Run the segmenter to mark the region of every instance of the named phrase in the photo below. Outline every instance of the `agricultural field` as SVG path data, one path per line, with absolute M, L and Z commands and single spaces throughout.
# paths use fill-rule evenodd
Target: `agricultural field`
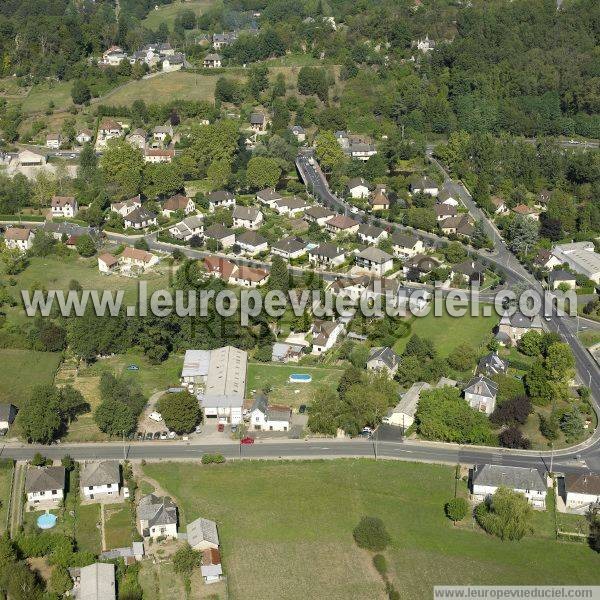
M 21 406 L 28 401 L 33 388 L 38 385 L 52 383 L 61 359 L 61 353 L 40 352 L 29 350 L 2 348 L 0 352 L 0 363 L 2 367 L 0 371 L 0 403 L 12 403 L 17 406 Z
M 4 533 L 6 530 L 8 515 L 8 511 L 10 500 L 11 485 L 13 470 L 14 468 L 12 460 L 6 459 L 1 459 L 0 462 L 0 535 Z
M 151 463 L 143 471 L 161 484 L 177 500 L 184 521 L 188 522 L 200 516 L 216 520 L 218 524 L 225 571 L 231 598 L 291 599 L 318 598 L 338 599 L 383 597 L 383 584 L 372 566 L 370 554 L 356 547 L 352 538 L 352 530 L 363 515 L 381 517 L 393 541 L 386 551 L 390 579 L 401 592 L 401 598 L 420 600 L 429 596 L 434 584 L 513 584 L 594 584 L 597 580 L 597 556 L 583 543 L 554 542 L 551 512 L 537 513 L 534 520 L 535 534 L 517 542 L 503 542 L 484 533 L 470 521 L 454 528 L 444 514 L 443 504 L 455 494 L 455 471 L 452 467 L 395 461 L 339 460 L 335 461 L 277 462 L 269 461 L 232 463 L 209 468 L 187 463 Z M 466 483 L 460 480 L 458 490 L 460 495 L 466 494 Z M 531 556 L 536 556 L 533 570 Z
M 201 15 L 210 7 L 215 4 L 214 0 L 192 0 L 184 2 L 174 2 L 171 4 L 160 6 L 154 10 L 151 10 L 142 23 L 145 28 L 156 30 L 161 23 L 166 23 L 170 29 L 172 29 L 177 15 L 185 10 L 191 10 L 197 15 Z
M 491 337 L 492 331 L 499 321 L 499 316 L 494 315 L 488 317 L 482 316 L 471 316 L 469 312 L 459 319 L 451 317 L 445 310 L 443 316 L 435 317 L 432 309 L 427 316 L 410 318 L 410 330 L 407 335 L 396 342 L 394 349 L 398 354 L 402 353 L 411 335 L 416 334 L 423 338 L 430 339 L 434 344 L 439 356 L 446 357 L 460 344 L 466 343 L 477 349 Z
M 340 369 L 262 363 L 249 363 L 248 367 L 246 387 L 246 398 L 252 398 L 253 390 L 270 389 L 269 396 L 272 402 L 284 404 L 296 407 L 302 404 L 311 404 L 316 394 L 322 385 L 335 389 L 344 370 Z M 289 376 L 293 373 L 311 374 L 312 378 L 311 383 L 289 383 Z

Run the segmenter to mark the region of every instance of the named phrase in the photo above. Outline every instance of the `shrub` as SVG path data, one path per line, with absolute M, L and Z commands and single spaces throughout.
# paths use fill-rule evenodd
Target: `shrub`
M 445 512 L 447 517 L 454 522 L 460 521 L 464 519 L 467 515 L 469 506 L 467 500 L 463 498 L 458 497 L 452 499 L 446 503 L 445 508 Z
M 524 495 L 504 487 L 500 487 L 496 493 L 488 500 L 478 505 L 475 510 L 475 516 L 478 523 L 486 532 L 496 536 L 503 540 L 519 540 L 525 535 L 532 532 L 531 521 L 533 510 Z
M 225 462 L 225 457 L 221 454 L 203 454 L 201 460 L 202 464 L 219 464 Z
M 387 573 L 387 564 L 385 556 L 381 554 L 377 554 L 373 556 L 373 564 L 381 576 L 385 576 Z
M 358 546 L 362 548 L 374 551 L 384 551 L 390 541 L 390 537 L 386 530 L 383 522 L 380 518 L 364 516 L 356 527 L 353 532 L 353 536 Z

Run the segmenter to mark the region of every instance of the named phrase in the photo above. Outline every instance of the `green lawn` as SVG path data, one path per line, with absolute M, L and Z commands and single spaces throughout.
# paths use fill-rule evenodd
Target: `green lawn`
M 412 334 L 432 340 L 440 356 L 445 357 L 457 346 L 463 343 L 467 343 L 477 349 L 490 337 L 493 329 L 499 321 L 499 317 L 495 314 L 489 317 L 479 316 L 472 317 L 469 310 L 465 316 L 458 318 L 451 317 L 444 309 L 443 315 L 439 317 L 434 316 L 433 307 L 427 316 L 421 317 L 411 317 L 411 330 L 407 335 L 396 342 L 394 348 L 397 353 L 401 354 Z
M 271 402 L 295 406 L 302 404 L 309 404 L 313 401 L 315 394 L 323 384 L 335 389 L 344 370 L 340 369 L 261 363 L 249 363 L 248 368 L 246 388 L 246 398 L 252 397 L 252 390 L 258 390 L 270 386 L 269 398 Z M 308 383 L 289 383 L 289 376 L 293 373 L 304 373 L 312 375 L 312 381 Z
M 278 462 L 267 461 L 231 463 L 213 469 L 187 463 L 155 463 L 144 466 L 145 473 L 155 479 L 177 499 L 183 520 L 188 522 L 200 516 L 215 519 L 218 523 L 224 566 L 232 598 L 255 597 L 266 600 L 272 598 L 382 598 L 381 583 L 371 567 L 369 555 L 356 547 L 352 539 L 352 529 L 363 515 L 377 516 L 383 519 L 392 539 L 391 546 L 385 551 L 390 569 L 390 578 L 401 592 L 401 598 L 420 599 L 430 597 L 432 585 L 589 584 L 597 583 L 597 556 L 584 544 L 555 542 L 552 537 L 552 513 L 535 514 L 536 534 L 514 543 L 503 542 L 484 533 L 471 522 L 454 528 L 444 516 L 443 505 L 454 493 L 454 469 L 446 466 L 391 461 L 339 460 L 334 461 Z M 459 492 L 465 494 L 465 483 L 460 481 Z
M 8 459 L 2 459 L 0 462 L 0 534 L 2 534 L 6 529 L 10 499 L 10 494 L 13 469 L 13 461 Z
M 61 359 L 61 353 L 40 352 L 28 350 L 5 348 L 0 350 L 0 393 L 0 403 L 10 402 L 20 407 L 29 399 L 32 389 L 37 385 L 52 383 Z
M 105 513 L 105 536 L 107 549 L 111 549 L 125 547 L 129 547 L 133 541 L 132 536 L 132 529 L 131 506 L 129 502 L 121 504 L 113 505 L 107 504 L 104 509 Z
M 157 30 L 161 23 L 165 23 L 172 29 L 175 20 L 179 13 L 185 10 L 191 10 L 197 15 L 201 15 L 212 5 L 216 3 L 212 0 L 192 0 L 184 2 L 174 2 L 171 4 L 161 6 L 156 10 L 151 10 L 143 22 L 143 26 L 149 29 Z
M 50 101 L 54 104 L 54 109 L 66 109 L 72 106 L 71 92 L 72 82 L 60 82 L 52 81 L 34 85 L 24 99 L 20 102 L 24 113 L 35 113 L 47 110 Z

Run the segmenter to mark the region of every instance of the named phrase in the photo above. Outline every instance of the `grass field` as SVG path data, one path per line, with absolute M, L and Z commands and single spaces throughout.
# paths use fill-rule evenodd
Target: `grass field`
M 105 536 L 107 549 L 121 548 L 130 546 L 132 542 L 132 529 L 131 508 L 129 502 L 121 504 L 108 504 L 104 507 L 105 519 Z
M 394 347 L 395 351 L 401 355 L 412 334 L 432 340 L 440 356 L 445 357 L 456 347 L 463 343 L 468 343 L 476 349 L 491 336 L 492 330 L 499 321 L 499 317 L 495 314 L 489 317 L 479 316 L 470 316 L 469 311 L 465 316 L 458 318 L 451 317 L 445 310 L 442 316 L 435 317 L 432 309 L 428 315 L 423 317 L 413 317 L 411 323 L 411 331 L 404 337 L 398 340 Z
M 10 497 L 11 484 L 13 469 L 13 461 L 8 459 L 2 459 L 0 462 L 0 536 L 6 530 Z
M 58 82 L 54 81 L 37 84 L 31 88 L 29 92 L 20 102 L 24 113 L 44 112 L 48 107 L 51 101 L 54 105 L 54 109 L 66 109 L 72 106 L 71 92 L 72 82 Z
M 160 98 L 164 101 L 170 101 L 178 99 L 191 100 L 213 100 L 217 77 L 186 72 L 173 72 L 158 75 L 148 79 L 133 81 L 104 96 L 101 100 L 113 105 L 131 105 L 137 98 Z
M 264 389 L 266 385 L 270 387 L 269 398 L 274 403 L 281 403 L 292 406 L 312 403 L 315 394 L 323 384 L 335 389 L 344 370 L 340 369 L 309 367 L 303 367 L 296 365 L 285 365 L 262 363 L 249 363 L 247 375 L 246 397 L 252 397 L 252 390 Z M 308 383 L 289 383 L 289 376 L 293 373 L 304 373 L 312 375 L 312 381 Z
M 10 349 L 0 349 L 0 389 L 0 403 L 10 402 L 20 407 L 29 399 L 32 389 L 37 385 L 52 383 L 56 371 L 61 359 L 60 353 L 38 352 L 30 350 Z
M 536 514 L 537 534 L 517 542 L 501 542 L 468 523 L 454 528 L 444 515 L 443 505 L 454 493 L 454 471 L 451 467 L 392 461 L 341 460 L 301 462 L 253 462 L 231 463 L 213 469 L 185 463 L 155 463 L 144 466 L 145 473 L 155 479 L 177 499 L 184 520 L 189 521 L 201 516 L 217 520 L 224 564 L 231 598 L 291 599 L 318 598 L 338 599 L 383 597 L 381 581 L 372 569 L 370 555 L 356 547 L 352 538 L 352 530 L 363 514 L 383 518 L 392 541 L 386 552 L 391 578 L 403 598 L 420 600 L 431 596 L 431 586 L 438 584 L 594 584 L 597 580 L 597 557 L 585 544 L 559 543 L 550 538 L 552 513 Z M 461 482 L 458 491 L 465 493 L 465 483 Z
M 179 13 L 185 10 L 192 10 L 197 16 L 206 11 L 211 5 L 215 4 L 214 0 L 193 0 L 184 2 L 174 2 L 171 4 L 161 6 L 156 10 L 151 10 L 142 23 L 145 28 L 156 30 L 161 23 L 165 23 L 172 29 L 175 20 Z
M 77 376 L 71 384 L 82 393 L 90 407 L 90 411 L 77 417 L 77 419 L 71 422 L 64 440 L 67 443 L 73 443 L 87 441 L 104 441 L 110 438 L 108 435 L 100 431 L 94 419 L 94 411 L 101 402 L 99 390 L 99 376 L 81 377 Z

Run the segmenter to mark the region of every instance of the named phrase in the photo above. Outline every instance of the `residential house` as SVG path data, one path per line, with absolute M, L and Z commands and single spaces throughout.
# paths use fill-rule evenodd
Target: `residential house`
M 266 132 L 267 128 L 268 121 L 264 114 L 259 112 L 251 113 L 249 121 L 250 123 L 250 128 L 256 133 L 262 134 Z
M 171 72 L 180 70 L 184 67 L 186 62 L 185 55 L 182 53 L 174 53 L 173 55 L 167 56 L 163 59 L 162 66 L 162 70 L 165 72 Z
M 543 328 L 542 323 L 540 318 L 537 314 L 532 317 L 525 316 L 521 311 L 516 311 L 511 315 L 505 313 L 502 317 L 499 324 L 496 339 L 501 343 L 507 343 L 516 344 L 527 331 L 534 330 L 538 331 L 542 334 Z
M 52 149 L 58 150 L 60 148 L 62 141 L 62 137 L 60 133 L 51 133 L 46 136 L 46 147 Z
M 217 33 L 213 34 L 212 40 L 212 44 L 215 49 L 218 50 L 226 46 L 231 44 L 237 40 L 239 36 L 239 31 L 233 31 L 227 32 Z
M 459 202 L 455 194 L 448 186 L 444 186 L 440 191 L 438 195 L 436 200 L 437 204 L 445 205 L 450 206 L 457 208 L 459 204 Z
M 508 212 L 508 208 L 504 200 L 500 197 L 496 196 L 492 196 L 490 199 L 493 209 L 494 214 L 499 215 L 503 215 Z
M 600 475 L 591 473 L 584 474 L 574 473 L 567 473 L 564 477 L 565 502 L 566 508 L 582 513 L 587 511 L 591 506 L 596 505 L 600 503 Z
M 437 197 L 439 193 L 439 188 L 437 183 L 430 178 L 425 176 L 417 179 L 410 184 L 410 189 L 413 194 L 420 193 L 427 194 L 432 196 Z
M 520 204 L 512 208 L 512 211 L 517 215 L 524 216 L 535 220 L 539 220 L 539 212 L 535 209 L 524 204 Z
M 164 149 L 162 148 L 158 148 L 144 147 L 144 161 L 147 163 L 171 163 L 175 155 L 174 149 L 168 148 Z
M 118 66 L 121 62 L 123 60 L 127 59 L 127 55 L 120 46 L 113 45 L 106 50 L 102 56 L 102 60 L 98 62 L 104 65 L 114 66 Z
M 385 187 L 381 185 L 377 185 L 374 190 L 369 199 L 369 203 L 372 211 L 388 210 L 390 206 L 390 201 L 387 195 Z
M 315 223 L 321 227 L 325 226 L 326 222 L 330 219 L 335 216 L 335 213 L 328 209 L 319 205 L 314 205 L 307 209 L 304 213 L 304 218 L 307 222 L 311 223 Z
M 101 273 L 109 274 L 113 272 L 117 269 L 119 262 L 116 257 L 109 253 L 104 253 L 98 256 L 98 268 Z
M 271 246 L 271 254 L 279 256 L 287 260 L 296 259 L 307 253 L 307 245 L 302 238 L 295 236 L 287 236 L 289 237 L 283 238 Z
M 218 550 L 220 544 L 216 522 L 205 518 L 198 518 L 187 525 L 187 540 L 192 549 L 199 551 L 210 549 Z
M 358 222 L 347 216 L 338 214 L 326 221 L 325 226 L 326 230 L 334 235 L 343 234 L 353 234 L 357 232 L 360 224 Z
M 533 262 L 535 266 L 543 269 L 547 268 L 551 264 L 560 264 L 552 255 L 551 251 L 546 249 L 540 249 Z
M 117 596 L 116 592 L 115 565 L 111 563 L 102 563 L 98 562 L 79 568 L 72 568 L 68 570 L 74 580 L 74 586 L 70 596 L 78 600 L 115 600 Z
M 217 277 L 228 283 L 233 272 L 236 269 L 236 265 L 230 261 L 222 257 L 213 256 L 209 256 L 204 259 L 204 266 L 207 273 L 213 277 Z
M 88 128 L 82 128 L 77 134 L 75 139 L 79 145 L 83 145 L 92 141 L 94 133 Z
M 217 241 L 221 248 L 228 248 L 234 245 L 236 241 L 235 232 L 221 224 L 213 224 L 205 229 L 204 235 L 206 239 L 213 239 Z
M 201 572 L 202 577 L 205 584 L 215 583 L 221 580 L 223 573 L 220 554 L 219 550 L 210 548 L 202 551 Z
M 424 248 L 423 242 L 415 236 L 411 234 L 394 231 L 391 236 L 392 246 L 395 257 L 396 256 L 403 259 L 409 258 L 423 252 Z
M 30 507 L 38 505 L 56 505 L 60 503 L 64 497 L 65 481 L 65 468 L 61 466 L 40 466 L 36 467 L 30 466 L 27 469 L 25 481 L 25 491 L 27 495 L 27 502 Z
M 142 206 L 138 206 L 124 217 L 124 222 L 125 228 L 144 229 L 148 227 L 157 225 L 157 215 Z
M 275 202 L 273 207 L 276 212 L 280 214 L 295 218 L 303 214 L 308 207 L 308 205 L 302 199 L 295 196 L 290 197 L 285 197 Z
M 556 290 L 559 286 L 564 285 L 568 286 L 571 290 L 576 288 L 576 275 L 568 271 L 561 269 L 556 270 L 550 271 L 547 277 L 548 284 L 551 290 Z
M 397 405 L 389 410 L 387 415 L 383 418 L 383 422 L 387 424 L 402 427 L 404 431 L 413 425 L 421 392 L 432 388 L 431 385 L 425 382 L 416 382 L 402 395 L 400 400 Z
M 316 319 L 313 323 L 311 330 L 312 338 L 312 354 L 317 355 L 322 354 L 334 346 L 344 329 L 343 324 L 339 322 Z
M 256 198 L 259 202 L 268 206 L 274 209 L 277 203 L 283 199 L 281 195 L 272 188 L 268 188 L 260 191 L 256 193 Z
M 123 251 L 119 257 L 119 263 L 127 270 L 138 270 L 143 271 L 151 267 L 159 262 L 159 258 L 151 253 L 147 251 L 128 246 Z
M 237 245 L 243 253 L 252 256 L 259 254 L 268 250 L 268 244 L 266 238 L 255 231 L 246 231 L 236 237 L 235 245 Z
M 217 68 L 221 68 L 222 64 L 222 58 L 220 54 L 214 53 L 210 53 L 205 56 L 203 63 L 203 67 L 211 69 Z
M 535 205 L 540 208 L 546 208 L 551 196 L 552 195 L 550 191 L 546 189 L 542 189 L 538 194 L 536 198 Z
M 404 262 L 403 267 L 403 274 L 405 278 L 411 281 L 418 281 L 421 276 L 429 273 L 440 266 L 440 262 L 433 257 L 418 253 L 414 255 Z
M 154 494 L 150 494 L 141 498 L 138 504 L 137 511 L 137 524 L 139 533 L 145 538 L 150 538 L 154 540 L 158 538 L 177 538 L 177 525 L 178 521 L 177 508 L 169 497 L 159 497 Z
M 397 296 L 396 305 L 400 307 L 407 307 L 411 310 L 416 311 L 421 311 L 425 308 L 432 297 L 432 295 L 427 289 L 411 287 L 410 288 L 402 287 L 398 289 Z
M 318 247 L 310 249 L 308 252 L 309 256 L 309 262 L 314 265 L 330 268 L 334 268 L 344 263 L 345 259 L 345 253 L 343 249 L 331 243 L 321 243 Z
M 276 342 L 273 344 L 272 355 L 272 362 L 287 363 L 297 363 L 303 354 L 304 346 L 287 342 Z
M 577 273 L 585 276 L 597 284 L 600 284 L 600 255 L 595 250 L 594 242 L 586 241 L 555 245 L 552 250 L 552 256 L 546 264 L 546 267 L 551 268 L 560 265 L 565 264 Z
M 4 236 L 6 246 L 10 249 L 16 249 L 23 253 L 30 249 L 32 247 L 34 236 L 33 230 L 26 227 L 17 227 L 13 226 L 6 229 Z
M 389 347 L 372 347 L 366 363 L 367 370 L 376 371 L 385 371 L 392 378 L 398 370 L 400 359 L 396 353 Z
M 24 149 L 18 152 L 18 163 L 20 167 L 37 167 L 46 165 L 47 161 L 47 155 L 44 153 L 27 149 Z
M 469 214 L 463 213 L 465 214 L 460 214 L 454 217 L 450 217 L 446 218 L 439 223 L 441 231 L 446 235 L 455 234 L 462 237 L 469 237 L 473 234 L 474 228 L 474 222 L 472 218 Z
M 356 177 L 349 180 L 347 185 L 349 193 L 352 198 L 357 199 L 368 198 L 370 191 L 370 187 L 368 182 L 361 177 Z
M 162 206 L 162 214 L 165 216 L 170 218 L 173 214 L 179 211 L 186 215 L 188 215 L 196 210 L 195 202 L 190 198 L 182 194 L 175 194 L 165 201 Z
M 482 502 L 494 495 L 500 487 L 505 487 L 524 495 L 534 508 L 545 509 L 546 505 L 547 482 L 537 469 L 533 468 L 488 464 L 474 466 L 471 472 L 470 485 L 473 499 L 478 502 Z
M 90 500 L 119 496 L 120 486 L 121 481 L 120 466 L 118 461 L 102 461 L 86 463 L 81 471 L 80 480 L 80 485 L 84 498 Z
M 69 196 L 53 196 L 51 200 L 51 213 L 53 217 L 56 216 L 69 218 L 73 218 L 78 212 L 78 204 L 76 198 Z
M 136 196 L 123 202 L 112 203 L 110 207 L 111 211 L 119 213 L 123 217 L 125 217 L 138 208 L 142 206 L 141 198 L 140 194 Z
M 142 560 L 145 554 L 143 541 L 134 542 L 129 547 L 113 548 L 114 549 L 104 551 L 99 554 L 99 559 L 102 560 L 112 561 L 121 558 L 127 566 L 132 565 Z
M 450 277 L 454 278 L 455 276 L 460 277 L 464 281 L 471 284 L 475 283 L 479 285 L 482 285 L 484 281 L 486 268 L 480 260 L 468 259 L 467 260 L 452 267 L 451 273 Z
M 236 205 L 233 210 L 233 224 L 234 228 L 238 228 L 242 227 L 247 229 L 254 230 L 258 229 L 261 225 L 263 221 L 263 215 L 261 211 L 253 207 L 249 207 Z
M 305 142 L 306 138 L 306 133 L 303 127 L 299 125 L 294 125 L 291 129 L 292 134 L 293 134 L 298 142 L 301 143 Z
M 436 215 L 436 219 L 438 222 L 450 217 L 456 217 L 458 212 L 455 206 L 447 204 L 435 204 L 434 210 Z
M 0 403 L 0 435 L 4 435 L 9 428 L 13 423 L 18 411 L 17 407 L 10 403 Z
M 141 128 L 136 128 L 130 133 L 126 136 L 126 140 L 132 147 L 144 150 L 146 146 L 146 131 Z
M 192 215 L 175 224 L 169 228 L 169 234 L 176 239 L 188 241 L 195 236 L 199 237 L 202 236 L 204 230 L 203 221 L 203 215 Z
M 277 405 L 273 405 L 268 402 L 267 396 L 258 392 L 255 396 L 254 402 L 250 410 L 250 426 L 253 430 L 274 431 L 284 432 L 289 431 L 291 420 L 291 409 L 289 406 Z
M 388 233 L 382 228 L 368 224 L 361 224 L 358 229 L 357 235 L 361 242 L 368 244 L 377 244 L 384 239 L 388 238 Z
M 113 119 L 109 118 L 103 118 L 99 125 L 98 132 L 98 136 L 100 140 L 107 141 L 111 139 L 117 138 L 121 136 L 123 132 L 123 128 L 122 125 Z
M 417 49 L 423 53 L 427 53 L 432 51 L 435 49 L 436 45 L 435 41 L 428 38 L 427 34 L 424 39 L 420 39 L 416 41 L 416 45 Z
M 498 384 L 480 373 L 470 380 L 463 390 L 465 399 L 472 408 L 481 412 L 485 412 L 488 416 L 494 411 L 496 403 L 496 399 L 498 391 Z
M 234 268 L 229 278 L 229 283 L 232 285 L 237 285 L 242 287 L 253 288 L 258 287 L 266 283 L 270 274 L 264 269 L 250 267 L 242 265 L 239 265 Z
M 174 134 L 173 127 L 169 124 L 167 125 L 158 125 L 153 128 L 152 135 L 154 141 L 156 142 L 165 143 L 168 139 L 172 139 Z
M 509 365 L 508 361 L 505 360 L 500 357 L 497 352 L 491 352 L 480 359 L 476 372 L 477 375 L 483 375 L 487 377 L 492 377 L 496 375 L 503 375 L 507 373 Z
M 356 264 L 358 268 L 366 270 L 376 275 L 382 276 L 389 271 L 393 270 L 393 257 L 384 251 L 376 247 L 368 247 L 359 253 L 356 257 Z
M 216 209 L 229 208 L 236 206 L 236 201 L 235 197 L 231 192 L 224 190 L 218 190 L 220 191 L 215 191 L 208 194 L 209 208 L 210 212 L 214 212 Z
M 377 151 L 374 145 L 368 141 L 355 140 L 351 140 L 347 153 L 349 154 L 352 159 L 357 160 L 364 162 L 368 161 L 371 157 L 377 154 Z

